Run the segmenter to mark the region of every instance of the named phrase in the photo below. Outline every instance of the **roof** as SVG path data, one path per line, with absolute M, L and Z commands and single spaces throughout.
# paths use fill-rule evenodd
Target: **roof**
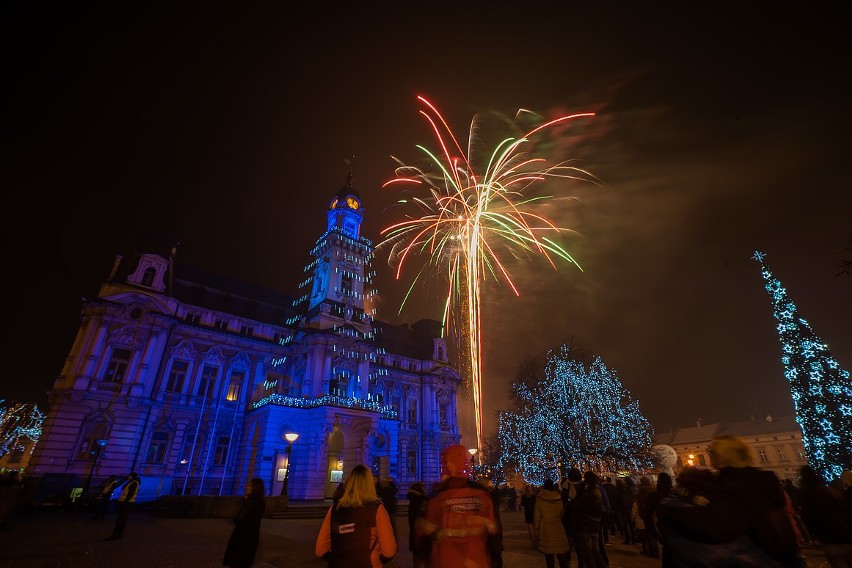
M 779 417 L 768 416 L 763 419 L 751 419 L 743 421 L 704 424 L 672 430 L 655 434 L 653 440 L 655 444 L 674 445 L 684 445 L 706 443 L 712 440 L 715 436 L 727 434 L 745 438 L 771 435 L 780 433 L 797 432 L 801 433 L 801 429 L 793 414 Z

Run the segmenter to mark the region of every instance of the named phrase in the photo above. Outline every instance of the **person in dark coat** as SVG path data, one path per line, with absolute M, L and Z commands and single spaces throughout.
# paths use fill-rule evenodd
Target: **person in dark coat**
M 379 498 L 382 502 L 390 517 L 394 535 L 397 535 L 396 521 L 395 517 L 397 509 L 399 488 L 392 478 L 386 477 L 376 479 L 376 492 Z
M 662 543 L 662 539 L 657 522 L 657 511 L 662 500 L 668 496 L 672 490 L 673 484 L 671 476 L 665 472 L 659 472 L 655 490 L 648 496 L 643 509 L 641 512 L 648 540 L 647 544 L 648 548 L 652 553 L 648 555 L 655 558 L 659 557 L 659 547 Z
M 7 520 L 11 515 L 17 505 L 18 500 L 22 487 L 19 471 L 12 470 L 5 473 L 0 482 L 0 530 L 7 530 Z
M 826 486 L 825 479 L 808 464 L 801 468 L 801 479 L 800 498 L 802 518 L 810 533 L 822 546 L 830 565 L 834 567 L 852 567 L 852 513 L 847 508 L 840 494 Z
M 118 487 L 120 483 L 116 475 L 111 475 L 102 485 L 97 496 L 96 497 L 93 504 L 94 511 L 93 516 L 94 519 L 102 519 L 108 511 L 113 491 Z
M 660 556 L 656 545 L 656 541 L 652 541 L 646 519 L 646 513 L 647 503 L 650 496 L 656 489 L 652 483 L 650 478 L 642 475 L 636 495 L 636 499 L 634 507 L 637 514 L 634 518 L 635 531 L 638 542 L 641 544 L 641 554 L 655 558 Z
M 133 507 L 137 498 L 141 484 L 139 477 L 135 472 L 131 472 L 128 477 L 127 481 L 122 485 L 122 490 L 116 504 L 117 510 L 117 514 L 115 523 L 112 534 L 106 540 L 110 541 L 122 539 L 123 535 L 128 519 L 129 513 Z
M 591 471 L 586 471 L 583 478 L 584 483 L 576 498 L 570 501 L 568 507 L 572 525 L 575 529 L 575 535 L 578 558 L 578 564 L 588 568 L 606 568 L 608 563 L 601 553 L 599 543 L 603 506 L 597 475 Z
M 418 518 L 423 518 L 428 504 L 429 498 L 426 494 L 425 483 L 418 481 L 411 485 L 407 494 L 408 503 L 409 549 L 412 553 L 414 568 L 424 568 L 428 566 L 430 545 L 429 539 L 418 539 L 415 528 L 416 523 Z
M 604 511 L 603 521 L 605 533 L 605 543 L 609 544 L 609 537 L 615 537 L 617 528 L 623 536 L 624 532 L 619 526 L 620 520 L 618 517 L 618 510 L 620 506 L 620 496 L 618 490 L 611 477 L 606 476 L 600 486 L 606 494 L 610 505 L 609 511 Z
M 744 560 L 736 564 L 708 563 L 708 551 L 697 545 L 681 547 L 681 551 L 688 556 L 691 562 L 706 562 L 698 565 L 718 566 L 723 565 L 804 568 L 806 562 L 800 553 L 797 534 L 786 509 L 788 499 L 777 476 L 773 472 L 754 467 L 752 450 L 745 442 L 735 436 L 721 435 L 713 439 L 710 450 L 711 464 L 719 470 L 708 485 L 707 496 L 696 501 L 694 497 L 687 507 L 664 507 L 662 501 L 658 514 L 666 517 L 665 524 L 673 534 L 691 541 L 721 547 L 715 550 L 725 555 L 718 558 L 733 558 L 732 550 L 721 550 L 733 545 L 743 545 L 738 555 Z M 669 542 L 663 527 L 664 550 L 670 546 L 674 549 L 678 544 Z M 674 565 L 697 565 L 682 562 Z
M 536 498 L 531 485 L 527 484 L 524 489 L 524 493 L 521 498 L 521 503 L 524 513 L 524 520 L 528 527 L 531 545 L 533 548 L 537 548 L 537 536 L 534 529 L 534 511 Z
M 632 518 L 632 511 L 636 498 L 638 488 L 634 480 L 630 477 L 625 477 L 621 482 L 619 489 L 621 497 L 619 513 L 622 517 L 622 525 L 625 531 L 623 544 L 640 544 L 636 534 L 635 525 Z
M 222 564 L 231 568 L 250 568 L 254 562 L 259 542 L 261 523 L 265 510 L 265 490 L 263 481 L 259 478 L 253 478 L 249 484 L 247 493 L 234 520 L 234 527 L 228 542 Z

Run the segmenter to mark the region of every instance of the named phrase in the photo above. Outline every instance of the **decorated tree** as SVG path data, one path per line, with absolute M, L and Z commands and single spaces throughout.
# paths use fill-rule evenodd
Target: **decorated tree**
M 12 403 L 7 405 L 5 401 L 0 401 L 0 457 L 13 452 L 25 450 L 28 442 L 36 443 L 41 435 L 44 416 L 35 404 L 29 403 Z
M 777 330 L 780 338 L 784 373 L 790 385 L 792 398 L 796 409 L 796 419 L 802 429 L 804 446 L 808 457 L 809 464 L 829 481 L 839 477 L 844 469 L 852 469 L 852 383 L 849 372 L 841 368 L 839 363 L 832 356 L 827 345 L 814 333 L 809 324 L 799 313 L 796 306 L 778 279 L 774 277 L 764 261 L 765 254 L 756 250 L 753 259 L 760 263 L 766 289 L 770 294 L 774 316 L 778 322 Z
M 498 434 L 503 449 L 502 467 L 521 473 L 527 481 L 540 485 L 546 477 L 559 479 L 567 467 L 599 471 L 640 470 L 651 466 L 652 427 L 626 389 L 621 384 L 615 371 L 606 367 L 599 356 L 586 363 L 576 359 L 566 344 L 548 354 L 543 379 L 535 384 L 521 381 L 512 385 L 515 410 L 500 412 Z

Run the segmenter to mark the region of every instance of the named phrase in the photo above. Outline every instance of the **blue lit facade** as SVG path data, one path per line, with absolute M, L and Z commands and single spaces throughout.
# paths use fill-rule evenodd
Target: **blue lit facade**
M 248 479 L 262 477 L 272 495 L 280 494 L 291 463 L 287 492 L 291 499 L 321 499 L 331 496 L 340 478 L 362 462 L 378 474 L 395 478 L 403 493 L 413 481 L 438 482 L 440 474 L 439 454 L 445 446 L 459 442 L 456 400 L 461 377 L 449 360 L 440 322 L 429 320 L 398 326 L 373 319 L 372 243 L 359 233 L 365 210 L 350 177 L 328 206 L 326 230 L 313 246 L 297 299 L 180 266 L 176 249 L 153 244 L 134 257 L 119 257 L 96 299 L 83 301 L 80 328 L 61 373 L 52 387 L 42 437 L 33 454 L 27 475 L 38 480 L 59 476 L 92 476 L 94 481 L 135 470 L 142 476 L 142 500 L 170 494 L 215 495 L 242 494 Z M 300 435 L 289 450 L 284 435 L 291 432 Z

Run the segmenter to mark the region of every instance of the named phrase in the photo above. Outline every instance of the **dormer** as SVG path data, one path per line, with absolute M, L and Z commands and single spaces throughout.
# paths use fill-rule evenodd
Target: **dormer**
M 169 264 L 167 259 L 155 254 L 142 254 L 138 264 L 134 272 L 127 277 L 127 282 L 154 290 L 158 292 L 164 292 L 166 289 L 165 281 Z

